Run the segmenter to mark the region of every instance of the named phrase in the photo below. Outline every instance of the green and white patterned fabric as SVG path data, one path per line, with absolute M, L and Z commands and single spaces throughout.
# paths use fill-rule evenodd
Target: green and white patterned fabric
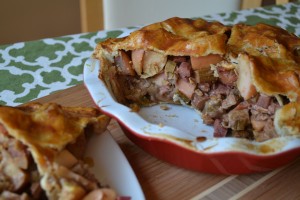
M 117 37 L 125 35 L 139 27 L 130 28 L 108 31 L 103 31 L 65 36 L 61 37 L 44 39 L 35 41 L 18 43 L 0 46 L 0 105 L 6 105 L 15 106 L 50 94 L 56 91 L 62 90 L 81 83 L 83 78 L 82 74 L 84 62 L 90 57 L 97 43 L 110 37 Z M 261 22 L 279 26 L 299 36 L 300 36 L 300 1 L 293 3 L 289 3 L 284 5 L 261 8 L 218 14 L 201 17 L 207 20 L 217 20 L 227 25 L 239 23 L 254 24 Z

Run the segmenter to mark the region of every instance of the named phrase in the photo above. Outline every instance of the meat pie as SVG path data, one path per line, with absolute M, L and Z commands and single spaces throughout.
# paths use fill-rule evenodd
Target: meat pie
M 101 61 L 101 71 L 98 77 L 103 80 L 119 102 L 128 105 L 133 103 L 143 106 L 147 106 L 163 102 L 188 105 L 201 112 L 204 123 L 214 126 L 215 137 L 222 137 L 229 136 L 246 138 L 258 141 L 264 141 L 275 137 L 300 134 L 297 126 L 300 122 L 299 115 L 285 114 L 299 109 L 300 85 L 299 81 L 300 67 L 300 39 L 294 35 L 278 27 L 262 24 L 251 26 L 243 24 L 239 24 L 232 26 L 226 26 L 218 22 L 209 22 L 202 19 L 193 20 L 174 17 L 167 20 L 149 25 L 132 33 L 128 37 L 113 39 L 108 39 L 98 44 L 94 52 L 93 57 Z M 289 120 L 294 120 L 295 124 L 288 123 Z
M 46 104 L 33 103 L 17 107 L 10 107 L 4 106 L 0 107 L 0 199 L 94 199 L 95 194 L 107 196 L 102 199 L 116 199 L 116 194 L 112 189 L 104 188 L 89 170 L 88 164 L 85 160 L 83 153 L 88 139 L 92 133 L 100 133 L 104 131 L 109 122 L 109 118 L 93 108 L 67 107 L 63 107 L 54 103 Z

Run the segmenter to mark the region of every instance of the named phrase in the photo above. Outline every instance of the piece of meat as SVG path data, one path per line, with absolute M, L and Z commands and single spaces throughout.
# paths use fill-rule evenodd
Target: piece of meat
M 273 102 L 273 100 L 268 107 L 268 114 L 270 115 L 274 115 L 276 111 L 277 110 L 281 107 L 277 102 Z
M 228 85 L 233 86 L 237 80 L 238 77 L 237 76 L 234 70 L 232 69 L 229 70 L 222 67 L 218 67 L 217 69 L 219 77 L 220 82 L 226 85 Z
M 165 85 L 160 87 L 159 88 L 158 96 L 159 94 L 160 98 L 158 99 L 162 99 L 167 102 L 172 102 L 172 99 L 175 92 L 174 87 L 170 85 Z
M 272 97 L 262 94 L 260 94 L 256 103 L 257 106 L 267 109 L 269 106 L 271 102 L 272 98 Z
M 196 90 L 193 96 L 191 103 L 192 106 L 197 109 L 201 111 L 202 111 L 205 105 L 205 103 L 209 98 L 209 96 L 203 95 L 204 94 L 200 91 Z
M 227 133 L 228 129 L 222 126 L 222 121 L 220 119 L 216 119 L 214 122 L 213 126 L 214 128 L 214 137 L 225 137 Z
M 189 99 L 192 99 L 192 94 L 193 96 L 194 91 L 196 88 L 196 84 L 191 83 L 186 81 L 182 79 L 178 79 L 176 83 L 176 88 Z
M 203 111 L 202 110 L 203 115 L 205 115 L 213 119 L 220 118 L 222 118 L 223 113 L 224 115 L 224 110 L 221 108 L 222 100 L 221 96 L 217 95 L 215 96 L 211 96 L 209 100 L 207 101 L 206 102 Z
M 250 123 L 250 119 L 248 109 L 244 109 L 240 110 L 234 109 L 229 112 L 227 116 L 228 116 L 228 127 L 234 130 L 240 131 L 241 130 L 245 130 L 246 128 Z
M 177 69 L 178 70 L 176 70 L 180 78 L 185 79 L 189 79 L 187 78 L 191 77 L 191 67 L 190 63 L 186 62 L 182 62 Z
M 223 60 L 224 59 L 220 56 L 222 55 L 214 54 L 210 54 L 206 56 L 201 56 L 197 57 L 191 56 L 191 62 L 192 68 L 193 70 L 197 70 L 202 68 L 204 67 L 208 67 L 212 64 L 216 64 Z
M 197 86 L 202 92 L 208 93 L 211 89 L 211 85 L 208 83 L 198 83 Z
M 222 102 L 222 105 L 221 105 L 223 109 L 227 109 L 237 104 L 238 103 L 238 99 L 237 98 L 234 94 L 230 93 Z
M 225 96 L 229 95 L 232 89 L 233 88 L 229 87 L 228 86 L 221 83 L 215 83 L 217 84 L 213 84 L 213 86 L 210 92 L 210 95 L 225 95 Z

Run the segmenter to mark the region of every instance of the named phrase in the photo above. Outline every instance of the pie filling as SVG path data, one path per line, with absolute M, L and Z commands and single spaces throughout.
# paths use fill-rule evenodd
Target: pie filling
M 113 191 L 109 189 L 103 190 L 104 185 L 101 185 L 99 182 L 89 170 L 91 164 L 83 155 L 86 140 L 85 136 L 80 136 L 76 142 L 66 146 L 66 149 L 62 150 L 56 159 L 58 166 L 53 173 L 53 176 L 44 177 L 42 182 L 43 177 L 41 177 L 36 164 L 31 154 L 26 145 L 2 132 L 0 135 L 0 168 L 2 172 L 0 174 L 0 198 L 9 199 L 48 199 L 46 192 L 42 189 L 41 182 L 47 183 L 48 187 L 53 187 L 53 193 L 56 187 L 61 187 L 60 184 L 77 184 L 84 189 L 87 194 L 85 198 L 89 199 L 88 196 L 93 196 L 93 193 L 98 193 L 103 195 L 103 193 L 112 193 Z M 66 190 L 63 197 L 69 199 Z
M 109 187 L 100 183 L 98 179 L 91 173 L 90 168 L 93 164 L 92 158 L 87 158 L 84 154 L 88 143 L 87 142 L 93 133 L 102 132 L 108 122 L 109 118 L 103 115 L 100 115 L 98 110 L 94 109 L 70 108 L 62 108 L 55 104 L 33 104 L 16 108 L 6 107 L 1 107 L 0 138 L 0 199 L 18 199 L 22 200 L 39 199 L 80 199 L 89 200 L 97 198 L 100 199 L 116 199 L 116 193 Z M 50 123 L 47 122 L 51 119 Z
M 239 72 L 237 69 L 237 63 L 232 59 L 225 58 L 216 54 L 212 54 L 205 56 L 196 57 L 184 56 L 166 56 L 160 53 L 152 51 L 137 50 L 129 51 L 120 50 L 118 56 L 114 57 L 114 66 L 118 92 L 122 97 L 122 102 L 128 105 L 137 104 L 140 106 L 146 106 L 164 102 L 187 105 L 192 107 L 202 113 L 203 122 L 214 127 L 214 137 L 225 137 L 229 136 L 259 141 L 264 141 L 278 136 L 274 128 L 273 122 L 275 111 L 288 101 L 281 97 L 273 97 L 262 94 L 256 91 L 255 87 L 251 84 L 247 72 Z

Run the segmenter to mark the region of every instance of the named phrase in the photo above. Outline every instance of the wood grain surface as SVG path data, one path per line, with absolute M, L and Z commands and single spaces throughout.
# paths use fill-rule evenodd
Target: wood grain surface
M 246 175 L 230 175 L 232 176 L 208 174 L 199 172 L 191 171 L 174 166 L 158 159 L 148 154 L 129 140 L 124 134 L 115 120 L 112 120 L 108 128 L 112 135 L 119 145 L 124 153 L 136 174 L 145 195 L 146 199 L 153 200 L 160 200 L 209 199 L 215 200 L 222 199 L 300 199 L 300 158 L 286 166 L 267 173 L 261 173 Z M 34 101 L 43 102 L 55 102 L 67 106 L 81 106 L 96 107 L 87 90 L 83 84 L 76 86 L 50 95 Z

